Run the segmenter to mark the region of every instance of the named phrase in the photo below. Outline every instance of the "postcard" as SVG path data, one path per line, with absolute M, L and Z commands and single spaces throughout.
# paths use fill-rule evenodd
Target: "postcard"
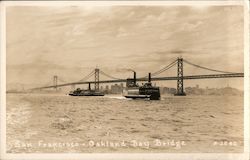
M 35 159 L 178 159 L 249 160 L 249 1 L 238 1 L 5 1 L 0 3 L 1 7 L 1 160 Z

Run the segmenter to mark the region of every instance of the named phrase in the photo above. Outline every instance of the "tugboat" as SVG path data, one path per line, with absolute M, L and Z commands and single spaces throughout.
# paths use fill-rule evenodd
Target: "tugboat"
M 134 72 L 134 78 L 132 79 L 127 79 L 126 89 L 123 92 L 123 96 L 127 98 L 138 99 L 142 99 L 159 100 L 160 98 L 160 91 L 159 87 L 152 86 L 151 79 L 151 73 L 149 73 L 148 80 L 148 82 L 141 86 L 140 87 L 137 83 L 136 85 L 136 72 Z
M 85 90 L 78 88 L 76 90 L 72 91 L 70 91 L 69 95 L 72 96 L 104 96 L 104 93 L 100 92 L 101 91 L 91 90 L 90 85 L 89 83 L 89 88 L 86 90 Z

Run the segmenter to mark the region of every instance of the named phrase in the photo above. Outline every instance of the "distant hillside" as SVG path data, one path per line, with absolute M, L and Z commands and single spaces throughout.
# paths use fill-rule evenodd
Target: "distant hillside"
M 243 96 L 244 92 L 235 88 L 228 87 L 220 88 L 207 88 L 191 87 L 186 87 L 185 89 L 185 93 L 188 95 L 238 95 Z M 176 89 L 174 88 L 165 87 L 161 87 L 160 90 L 161 90 L 161 94 L 168 94 L 172 95 L 176 93 Z
M 184 89 L 187 94 L 196 95 L 243 95 L 244 92 L 239 90 L 235 88 L 228 87 L 220 88 L 206 88 L 206 89 L 194 87 L 188 87 Z

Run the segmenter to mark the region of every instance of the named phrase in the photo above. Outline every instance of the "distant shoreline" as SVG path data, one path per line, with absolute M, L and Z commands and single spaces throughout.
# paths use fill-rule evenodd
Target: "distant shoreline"
M 7 92 L 5 93 L 10 95 L 11 94 L 15 95 L 13 94 L 42 94 L 44 95 L 49 94 L 53 95 L 51 94 L 56 95 L 68 95 L 67 93 L 57 92 Z M 244 96 L 243 92 L 242 94 L 234 94 L 236 95 L 232 94 L 187 94 L 187 98 L 189 96 L 209 96 L 207 97 L 212 96 L 237 96 L 242 97 Z M 162 94 L 161 97 L 165 97 L 169 96 L 173 97 L 171 96 L 176 97 L 172 94 Z M 117 95 L 122 96 L 122 94 L 104 94 L 108 96 Z

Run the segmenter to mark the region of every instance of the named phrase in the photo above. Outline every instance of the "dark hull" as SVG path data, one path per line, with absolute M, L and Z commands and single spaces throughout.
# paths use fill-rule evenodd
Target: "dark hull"
M 134 86 L 136 87 L 128 87 L 125 91 L 124 97 L 128 98 L 137 99 L 145 99 L 156 100 L 160 100 L 160 92 L 159 87 L 155 87 L 150 84 L 152 83 L 148 83 L 144 84 L 144 85 L 140 87 Z
M 156 97 L 148 95 L 140 95 L 136 96 L 126 95 L 124 97 L 128 98 L 137 99 L 145 99 L 156 100 L 160 100 L 160 97 Z
M 104 94 L 99 93 L 101 94 L 98 93 L 96 94 L 68 94 L 71 96 L 104 96 Z
M 71 96 L 104 96 L 104 93 L 96 91 L 90 90 L 83 90 L 77 89 L 79 90 L 72 91 L 68 94 Z
M 174 94 L 174 96 L 186 96 L 186 94 L 184 93 L 179 94 L 181 93 L 176 93 L 178 94 Z
M 150 96 L 148 95 L 125 95 L 124 97 L 128 98 L 137 99 L 150 99 Z
M 87 94 L 85 95 L 80 95 L 83 96 L 104 96 L 104 94 Z
M 92 94 L 80 95 L 68 94 L 71 96 L 104 96 L 104 94 Z
M 138 99 L 145 99 L 156 100 L 160 100 L 160 92 L 158 88 L 139 88 L 137 94 L 132 94 L 134 93 L 129 92 L 130 90 L 128 89 L 128 93 L 123 96 L 127 98 Z

